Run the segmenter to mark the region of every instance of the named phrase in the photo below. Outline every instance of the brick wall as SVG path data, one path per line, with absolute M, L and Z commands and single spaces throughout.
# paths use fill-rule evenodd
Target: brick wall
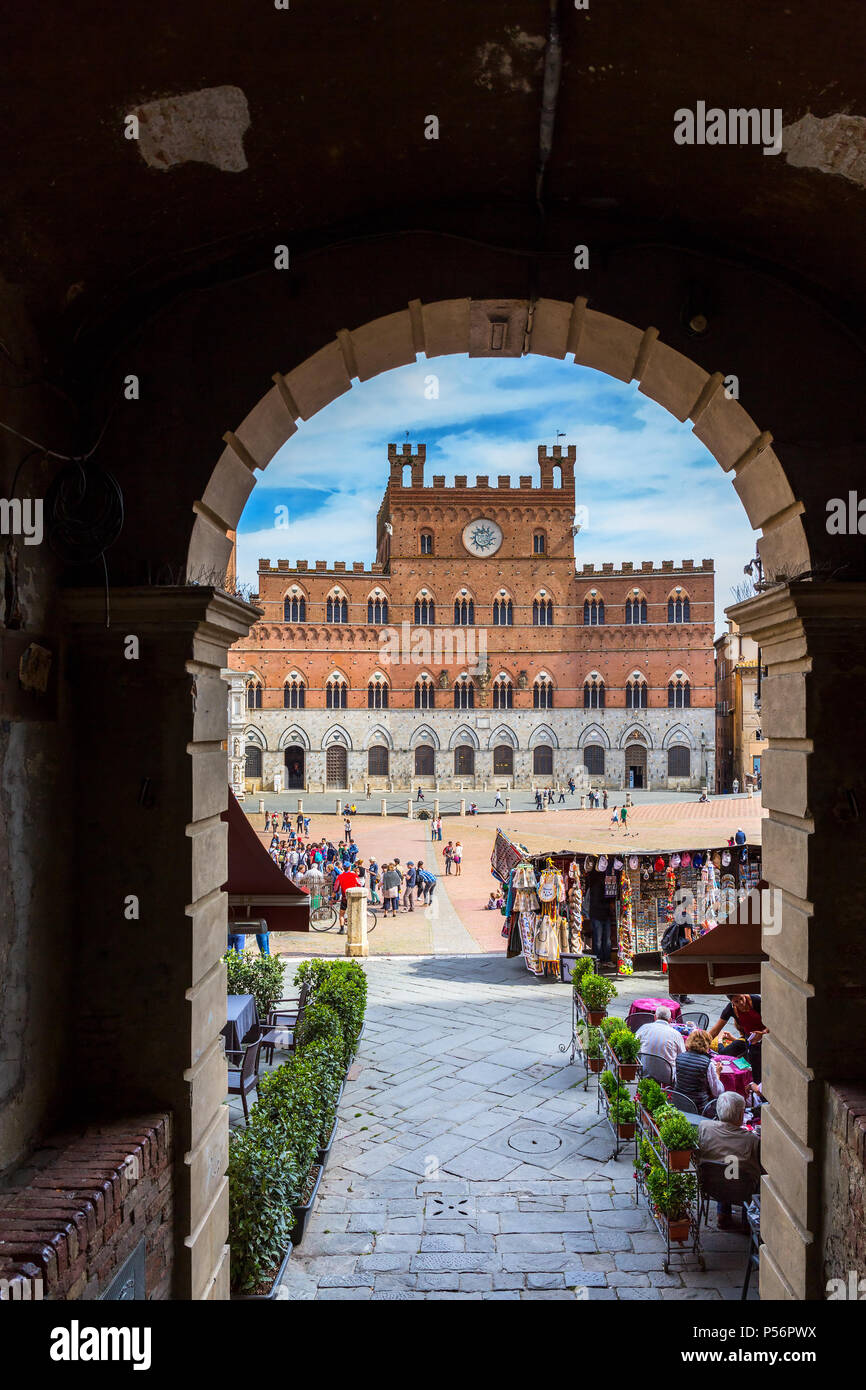
M 825 1118 L 825 1156 L 823 1182 L 823 1275 L 825 1280 L 841 1279 L 847 1282 L 849 1271 L 856 1271 L 858 1279 L 866 1278 L 866 1083 L 843 1083 L 827 1087 Z
M 147 1300 L 169 1299 L 173 1256 L 171 1127 L 169 1115 L 149 1115 L 95 1127 L 42 1152 L 40 1166 L 12 1180 L 12 1185 L 0 1191 L 0 1280 L 10 1281 L 4 1297 L 17 1297 L 15 1285 L 21 1282 L 21 1297 L 35 1297 L 34 1282 L 41 1277 L 44 1300 L 97 1299 L 144 1236 Z

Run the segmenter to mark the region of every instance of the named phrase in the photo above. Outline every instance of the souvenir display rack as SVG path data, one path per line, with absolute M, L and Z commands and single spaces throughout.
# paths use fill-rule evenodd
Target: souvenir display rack
M 657 1230 L 665 1245 L 664 1272 L 668 1273 L 672 1256 L 682 1257 L 695 1256 L 701 1270 L 705 1270 L 705 1261 L 700 1244 L 700 1227 L 698 1218 L 699 1196 L 696 1170 L 693 1156 L 687 1168 L 675 1170 L 671 1168 L 667 1149 L 662 1142 L 656 1129 L 648 1120 L 642 1108 L 638 1103 L 636 1107 L 637 1117 L 634 1142 L 635 1201 L 642 1197 Z M 694 1179 L 694 1195 L 689 1205 L 689 1235 L 683 1242 L 671 1240 L 669 1221 L 656 1211 L 646 1184 L 646 1175 L 640 1160 L 641 1142 L 645 1138 L 668 1180 L 674 1175 L 690 1174 Z

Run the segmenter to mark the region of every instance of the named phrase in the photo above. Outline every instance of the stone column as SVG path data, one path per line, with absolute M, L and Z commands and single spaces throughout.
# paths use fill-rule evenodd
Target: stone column
M 74 1033 L 73 1067 L 88 1080 L 89 1103 L 108 1117 L 170 1108 L 177 1142 L 174 1178 L 175 1300 L 228 1298 L 228 1226 L 226 1064 L 220 1031 L 225 1017 L 227 912 L 222 886 L 227 879 L 225 741 L 227 725 L 225 686 L 219 675 L 231 645 L 250 631 L 257 611 L 225 593 L 203 586 L 113 589 L 110 627 L 106 627 L 104 590 L 68 590 L 64 596 L 70 699 L 74 708 L 82 754 L 75 770 L 77 868 L 83 883 L 99 883 L 99 893 L 82 892 L 78 909 L 79 979 L 73 987 L 86 1005 Z M 93 749 L 110 772 L 110 791 L 94 773 Z
M 866 584 L 812 583 L 802 581 L 776 587 L 730 610 L 742 633 L 758 641 L 768 673 L 762 686 L 762 725 L 770 744 L 763 760 L 763 801 L 769 812 L 763 832 L 763 875 L 781 899 L 781 918 L 763 930 L 763 945 L 770 958 L 762 973 L 762 1013 L 770 1032 L 763 1044 L 763 1085 L 772 1102 L 763 1113 L 762 1249 L 760 1285 L 762 1298 L 809 1299 L 825 1297 L 822 1227 L 822 1186 L 832 1146 L 823 1117 L 828 1082 L 838 1078 L 853 1080 L 866 1076 L 866 1001 L 861 984 L 866 975 L 866 889 L 856 866 L 862 858 L 863 817 L 866 806 L 866 722 L 863 718 L 864 652 L 866 648 Z
M 346 916 L 347 936 L 345 954 L 351 957 L 366 957 L 369 953 L 367 930 L 366 894 L 364 889 L 359 887 L 347 889 L 347 912 Z
M 414 807 L 412 798 L 410 793 L 407 805 L 407 816 L 409 820 L 414 820 Z
M 297 798 L 297 812 L 303 812 L 303 798 Z
M 439 817 L 440 813 L 440 799 L 436 797 L 433 804 L 433 815 L 434 819 Z
M 466 803 L 465 798 L 461 798 L 459 805 L 459 816 L 465 816 L 466 812 Z
M 511 798 L 506 796 L 505 801 L 505 813 L 510 815 L 511 809 Z
M 381 812 L 380 812 L 383 817 L 388 815 L 387 806 L 387 800 L 384 796 L 381 799 Z
M 342 813 L 342 798 L 336 798 L 335 805 L 335 814 L 339 817 Z

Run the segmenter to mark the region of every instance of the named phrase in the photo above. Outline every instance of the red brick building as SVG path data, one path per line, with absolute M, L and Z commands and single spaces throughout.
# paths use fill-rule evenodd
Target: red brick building
M 389 479 L 378 514 L 375 563 L 260 561 L 258 602 L 264 613 L 246 641 L 232 649 L 231 667 L 247 673 L 247 785 L 272 787 L 276 772 L 285 787 L 337 787 L 531 785 L 565 780 L 584 766 L 592 781 L 612 785 L 698 785 L 713 774 L 714 692 L 713 652 L 714 576 L 712 561 L 575 564 L 574 447 L 538 448 L 539 479 L 522 475 L 515 488 L 508 476 L 424 480 L 426 446 L 388 445 Z

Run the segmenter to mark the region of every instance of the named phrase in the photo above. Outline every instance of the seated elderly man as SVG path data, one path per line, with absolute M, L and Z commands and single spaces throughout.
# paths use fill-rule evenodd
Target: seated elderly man
M 641 1040 L 641 1056 L 655 1056 L 663 1058 L 675 1069 L 677 1056 L 685 1050 L 684 1038 L 671 1024 L 671 1010 L 665 1006 L 658 1006 L 655 1011 L 655 1022 L 643 1024 L 636 1032 L 636 1036 Z
M 756 1186 L 760 1177 L 760 1138 L 756 1133 L 742 1128 L 745 1103 L 742 1096 L 735 1092 L 724 1092 L 716 1102 L 717 1120 L 702 1120 L 698 1126 L 698 1161 L 710 1161 L 728 1165 L 728 1176 L 735 1178 L 753 1178 Z M 731 1203 L 719 1202 L 717 1208 L 719 1229 L 726 1230 L 734 1229 Z

